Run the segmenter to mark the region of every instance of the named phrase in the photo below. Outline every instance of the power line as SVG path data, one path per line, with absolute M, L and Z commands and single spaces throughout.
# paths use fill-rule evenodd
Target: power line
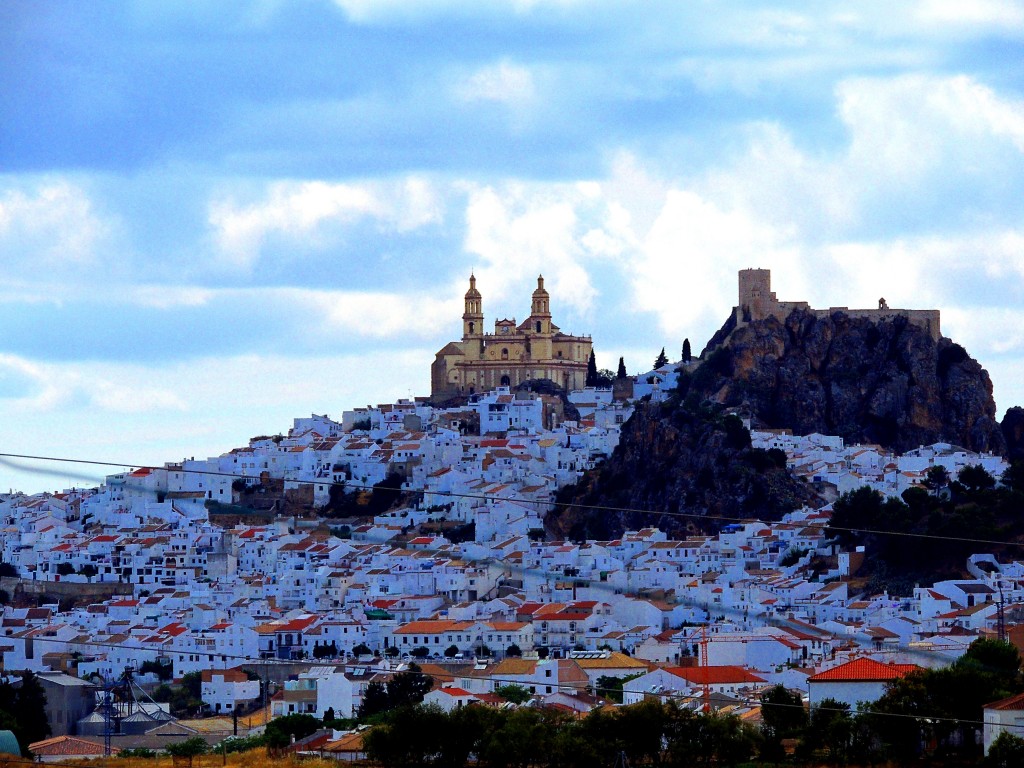
M 859 527 L 839 526 L 813 521 L 791 522 L 773 521 L 764 523 L 775 527 L 803 530 L 809 528 L 829 532 L 855 533 L 940 541 L 950 541 L 991 546 L 1011 546 L 1024 548 L 1024 541 L 1011 541 Z M 762 522 L 752 518 L 736 518 L 718 515 L 655 510 L 609 505 L 578 504 L 553 500 L 517 498 L 498 500 L 513 504 L 568 508 L 579 507 L 600 512 L 622 513 L 704 520 L 734 524 Z M 242 473 L 127 463 L 50 456 L 0 453 L 0 459 L 19 459 L 126 468 L 131 467 L 153 471 L 175 472 L 236 479 L 255 480 L 259 478 Z M 386 488 L 394 492 L 491 501 L 495 498 L 487 494 L 421 489 Z M 324 479 L 287 479 L 283 478 L 270 478 L 298 485 L 327 485 L 358 490 L 374 490 L 376 486 Z M 14 465 L 23 470 L 33 471 L 29 468 Z

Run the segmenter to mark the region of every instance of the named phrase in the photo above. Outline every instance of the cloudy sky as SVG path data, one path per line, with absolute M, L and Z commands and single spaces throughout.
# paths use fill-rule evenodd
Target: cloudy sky
M 1024 7 L 1001 0 L 943 0 L 782 2 L 545 0 L 286 0 L 97 3 L 15 0 L 0 4 L 0 451 L 147 464 L 222 453 L 256 434 L 286 431 L 292 418 L 427 393 L 433 352 L 461 332 L 462 296 L 475 269 L 487 319 L 525 316 L 538 272 L 546 276 L 556 322 L 566 331 L 593 334 L 601 367 L 648 368 L 663 345 L 676 358 L 685 336 L 699 350 L 735 304 L 737 269 L 770 267 L 779 298 L 835 306 L 941 308 L 943 332 L 963 344 L 992 374 L 999 414 L 1024 398 Z M 0 489 L 51 490 L 109 470 L 59 468 L 50 476 L 0 468 Z

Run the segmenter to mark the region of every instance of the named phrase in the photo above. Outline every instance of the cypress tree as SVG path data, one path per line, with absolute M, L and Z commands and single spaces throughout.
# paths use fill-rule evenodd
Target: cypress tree
M 624 358 L 620 356 L 616 377 L 616 378 L 621 379 L 626 378 L 627 376 L 626 368 L 624 362 Z
M 592 349 L 589 357 L 586 378 L 586 386 L 592 387 L 597 385 L 598 372 L 596 366 L 596 359 L 594 351 Z
M 665 353 L 665 348 L 663 347 L 661 351 L 657 357 L 654 364 L 654 369 L 659 369 L 668 363 L 668 359 Z
M 682 361 L 685 363 L 691 361 L 692 357 L 690 342 L 687 337 L 684 341 L 682 349 Z

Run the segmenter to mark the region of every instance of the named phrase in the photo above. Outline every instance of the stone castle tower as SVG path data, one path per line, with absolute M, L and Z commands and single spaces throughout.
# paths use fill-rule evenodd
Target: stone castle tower
M 431 396 L 438 399 L 487 391 L 500 386 L 515 386 L 528 380 L 547 379 L 568 390 L 584 387 L 592 343 L 591 337 L 565 334 L 552 322 L 549 292 L 545 289 L 543 276 L 538 277 L 536 290 L 532 293 L 530 315 L 521 324 L 506 318 L 495 321 L 493 333 L 485 333 L 482 296 L 476 285 L 475 275 L 471 275 L 464 301 L 462 340 L 450 342 L 437 353 L 431 368 Z
M 889 308 L 884 299 L 879 299 L 878 309 L 850 309 L 846 307 L 831 307 L 827 309 L 812 309 L 807 302 L 779 301 L 771 290 L 771 280 L 770 269 L 744 269 L 739 271 L 738 280 L 739 293 L 737 306 L 734 311 L 737 326 L 773 317 L 782 323 L 794 310 L 803 310 L 822 317 L 841 312 L 851 317 L 866 318 L 876 321 L 897 316 L 905 317 L 909 321 L 926 329 L 935 341 L 941 337 L 939 310 L 910 310 Z

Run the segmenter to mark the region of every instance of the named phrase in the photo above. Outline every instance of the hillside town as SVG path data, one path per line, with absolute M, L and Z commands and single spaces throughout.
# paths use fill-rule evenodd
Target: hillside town
M 109 721 L 97 716 L 93 692 L 131 668 L 138 683 L 156 686 L 158 665 L 175 681 L 197 673 L 201 679 L 200 720 L 178 720 L 179 733 L 221 739 L 225 732 L 197 726 L 204 719 L 263 708 L 264 718 L 295 714 L 354 718 L 369 687 L 415 665 L 435 681 L 424 701 L 445 709 L 500 702 L 495 690 L 511 685 L 524 687 L 536 703 L 583 713 L 604 704 L 598 681 L 620 680 L 624 705 L 655 696 L 756 718 L 761 692 L 776 684 L 799 692 L 812 704 L 828 699 L 854 705 L 881 696 L 887 682 L 912 670 L 950 664 L 980 637 L 1024 637 L 1014 619 L 1024 601 L 1024 562 L 1001 562 L 981 551 L 965 564 L 968 578 L 919 585 L 909 597 L 867 592 L 853 578 L 869 552 L 844 550 L 826 530 L 832 507 L 795 509 L 776 522 L 745 520 L 725 525 L 719 533 L 673 540 L 656 528 L 629 531 L 611 541 L 551 541 L 545 536 L 544 519 L 559 491 L 613 452 L 637 397 L 662 399 L 681 360 L 607 388 L 574 390 L 565 400 L 501 386 L 472 396 L 468 404 L 442 408 L 417 400 L 295 419 L 287 434 L 258 437 L 224 454 L 109 475 L 98 486 L 51 493 L 0 495 L 0 555 L 6 571 L 0 654 L 5 672 L 32 670 L 50 689 L 79 691 L 51 722 L 54 738 L 101 734 Z M 941 465 L 951 478 L 972 465 L 999 479 L 1007 465 L 1003 458 L 936 443 L 899 456 L 872 445 L 846 445 L 837 437 L 753 430 L 752 446 L 783 451 L 793 473 L 841 492 L 867 486 L 889 497 L 926 484 L 929 471 Z M 325 517 L 341 490 L 367 505 L 376 485 L 399 477 L 402 502 L 363 518 Z M 115 744 L 167 728 L 167 705 L 144 708 L 146 727 L 119 732 Z M 273 488 L 281 490 L 264 514 L 248 517 L 240 502 Z M 63 598 L 32 607 L 33 586 Z

